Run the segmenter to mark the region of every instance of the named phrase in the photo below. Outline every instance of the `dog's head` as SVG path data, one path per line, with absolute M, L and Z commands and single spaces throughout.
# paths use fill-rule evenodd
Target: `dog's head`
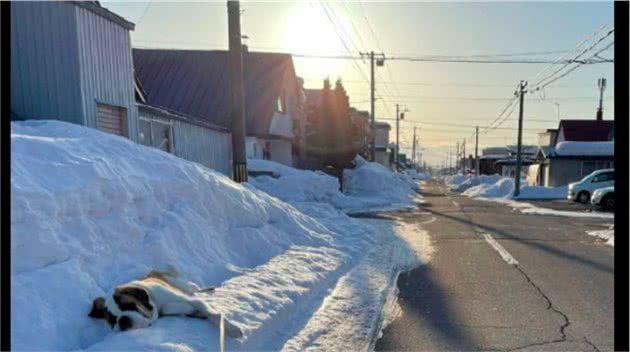
M 106 298 L 102 297 L 96 298 L 93 302 L 92 309 L 88 315 L 93 318 L 100 319 L 105 319 L 113 329 L 118 329 L 122 331 L 150 326 L 153 321 L 157 318 L 157 313 L 147 290 L 141 287 L 131 286 L 119 286 Z

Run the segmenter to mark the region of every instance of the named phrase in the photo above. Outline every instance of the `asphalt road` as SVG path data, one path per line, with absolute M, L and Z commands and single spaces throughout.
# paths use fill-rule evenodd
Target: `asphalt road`
M 472 199 L 448 192 L 444 186 L 436 181 L 430 181 L 422 191 L 426 202 L 420 211 L 401 215 L 404 221 L 420 224 L 431 236 L 436 252 L 428 263 L 400 276 L 398 282 L 400 291 L 399 302 L 403 313 L 387 327 L 376 344 L 376 350 L 442 351 L 446 350 L 555 351 L 598 351 L 613 350 L 613 292 L 614 272 L 613 249 L 594 237 L 586 235 L 585 231 L 602 229 L 604 224 L 613 222 L 604 220 L 522 214 L 503 204 Z

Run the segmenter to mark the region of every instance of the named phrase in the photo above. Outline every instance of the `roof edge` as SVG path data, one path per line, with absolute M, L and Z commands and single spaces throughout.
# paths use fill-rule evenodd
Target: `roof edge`
M 135 29 L 135 24 L 127 20 L 121 16 L 103 7 L 88 1 L 71 1 L 76 5 L 86 9 L 117 24 L 130 31 Z

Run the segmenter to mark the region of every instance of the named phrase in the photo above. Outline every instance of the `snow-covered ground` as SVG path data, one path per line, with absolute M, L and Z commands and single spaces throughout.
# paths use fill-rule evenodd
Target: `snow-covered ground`
M 607 245 L 614 246 L 614 224 L 610 224 L 608 229 L 604 230 L 591 231 L 587 231 L 588 235 L 597 237 L 602 239 L 605 240 Z
M 250 177 L 249 184 L 272 195 L 290 203 L 311 202 L 320 202 L 329 204 L 336 208 L 348 213 L 406 209 L 415 208 L 422 197 L 415 191 L 419 188 L 418 181 L 413 176 L 405 174 L 396 174 L 377 163 L 367 161 L 358 155 L 354 161 L 355 168 L 344 170 L 344 191 L 341 193 L 338 179 L 319 171 L 300 170 L 282 165 L 271 161 L 261 160 L 248 160 L 248 167 L 251 171 L 272 173 L 269 175 L 263 175 L 256 177 Z
M 476 186 L 466 189 L 463 194 L 470 197 L 503 198 L 531 200 L 565 199 L 567 195 L 567 186 L 556 187 L 528 186 L 525 181 L 521 185 L 520 193 L 518 197 L 513 197 L 514 189 L 514 178 L 501 177 L 495 183 L 482 183 Z
M 402 228 L 389 221 L 368 222 L 348 217 L 344 212 L 344 195 L 331 191 L 337 186 L 323 175 L 312 172 L 311 179 L 291 175 L 292 170 L 279 170 L 280 179 L 296 177 L 294 185 L 258 178 L 244 186 L 202 166 L 97 130 L 55 121 L 11 122 L 11 261 L 12 348 L 18 350 L 218 350 L 218 330 L 205 320 L 175 317 L 162 318 L 150 328 L 116 333 L 104 322 L 87 317 L 93 298 L 104 295 L 110 288 L 145 275 L 148 271 L 175 269 L 183 278 L 201 286 L 217 286 L 216 292 L 198 294 L 210 307 L 244 330 L 243 340 L 227 340 L 227 350 L 301 349 L 343 345 L 349 349 L 363 349 L 379 324 L 377 315 L 359 315 L 348 321 L 359 305 L 371 312 L 380 312 L 392 288 L 392 276 L 423 259 L 418 250 L 428 254 L 429 242 L 419 230 Z M 388 182 L 409 187 L 409 182 L 365 163 L 358 166 L 348 182 L 355 187 L 345 197 L 355 197 L 371 207 L 369 191 Z M 360 174 L 381 179 L 371 187 L 365 186 Z
M 550 215 L 559 216 L 613 219 L 615 215 L 611 213 L 567 211 L 544 208 L 535 206 L 529 203 L 523 202 L 523 200 L 542 200 L 565 199 L 567 194 L 567 186 L 555 187 L 529 186 L 522 179 L 520 194 L 517 198 L 513 197 L 514 185 L 514 179 L 496 175 L 492 176 L 472 176 L 454 175 L 445 178 L 445 184 L 453 191 L 460 192 L 464 195 L 478 199 L 503 203 L 517 209 L 526 214 Z

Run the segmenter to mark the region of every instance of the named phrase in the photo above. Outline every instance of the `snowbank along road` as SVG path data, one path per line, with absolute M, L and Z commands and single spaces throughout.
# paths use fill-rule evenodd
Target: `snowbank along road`
M 613 349 L 613 248 L 597 237 L 587 236 L 586 231 L 605 229 L 610 220 L 527 214 L 499 203 L 480 201 L 449 192 L 442 184 L 430 180 L 422 191 L 425 201 L 421 212 L 402 214 L 404 222 L 420 224 L 429 234 L 436 250 L 430 262 L 400 276 L 398 282 L 400 293 L 398 301 L 403 314 L 384 329 L 383 336 L 376 344 L 376 350 L 496 350 L 501 351 L 542 350 L 600 351 Z

